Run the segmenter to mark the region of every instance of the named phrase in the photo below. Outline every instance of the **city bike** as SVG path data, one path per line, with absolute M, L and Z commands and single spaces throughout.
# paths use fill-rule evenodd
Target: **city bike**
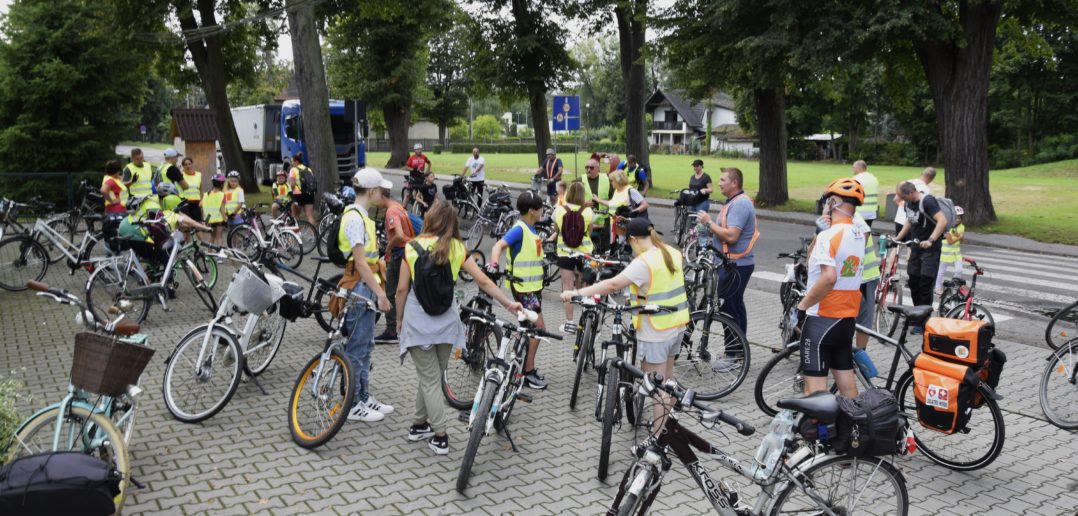
M 448 404 L 458 410 L 472 409 L 475 400 L 474 396 L 483 380 L 488 358 L 494 356 L 503 337 L 502 328 L 492 321 L 494 301 L 490 295 L 480 289 L 475 296 L 462 305 L 461 317 L 465 330 L 465 344 L 463 348 L 453 350 L 442 379 L 442 392 Z M 496 285 L 501 285 L 503 281 L 520 281 L 516 277 L 506 272 L 484 271 Z M 488 314 L 492 318 L 472 317 L 464 309 Z
M 1078 299 L 1075 302 L 1063 308 L 1054 314 L 1046 328 L 1045 333 L 1045 340 L 1049 347 L 1054 350 L 1058 349 L 1069 344 L 1078 338 Z
M 0 288 L 10 291 L 25 291 L 25 283 L 30 280 L 39 281 L 44 278 L 50 264 L 66 257 L 69 275 L 73 275 L 75 270 L 82 268 L 92 271 L 93 267 L 87 265 L 101 236 L 88 231 L 83 234 L 81 242 L 77 245 L 70 241 L 45 220 L 38 218 L 28 233 L 14 235 L 0 241 Z M 47 248 L 42 242 L 48 242 Z
M 260 215 L 254 210 L 247 207 L 244 217 L 245 224 L 235 226 L 230 229 L 226 241 L 229 247 L 238 251 L 247 256 L 253 261 L 258 261 L 261 253 L 266 249 L 272 249 L 277 260 L 293 268 L 298 268 L 302 262 L 304 251 L 299 229 L 294 226 L 290 226 L 280 217 L 270 220 L 267 226 L 263 226 Z
M 1047 419 L 1054 425 L 1065 430 L 1078 430 L 1078 337 L 1074 337 L 1066 344 L 1060 346 L 1051 353 L 1041 376 L 1038 394 L 1040 406 Z
M 904 287 L 901 280 L 901 274 L 898 268 L 900 257 L 898 242 L 888 235 L 880 235 L 879 240 L 879 254 L 881 258 L 881 272 L 875 296 L 875 316 L 876 328 L 892 336 L 898 325 L 898 319 L 888 307 L 894 305 L 902 305 L 904 301 Z
M 516 223 L 520 213 L 512 208 L 512 198 L 507 185 L 503 184 L 489 195 L 486 201 L 481 208 L 475 221 L 464 235 L 464 242 L 467 250 L 478 249 L 482 241 L 487 234 L 492 238 L 500 238 Z

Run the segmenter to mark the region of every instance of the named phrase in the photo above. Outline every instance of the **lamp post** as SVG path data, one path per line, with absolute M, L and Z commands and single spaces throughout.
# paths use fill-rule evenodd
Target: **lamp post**
M 586 103 L 585 106 L 585 148 L 587 148 L 590 144 L 589 128 L 590 122 L 589 117 L 590 111 L 590 103 Z

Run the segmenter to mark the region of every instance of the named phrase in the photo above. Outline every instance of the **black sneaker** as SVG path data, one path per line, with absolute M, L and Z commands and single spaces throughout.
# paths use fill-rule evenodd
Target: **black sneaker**
M 532 371 L 525 374 L 524 377 L 525 386 L 532 389 L 539 390 L 544 390 L 547 388 L 547 384 L 544 379 L 539 376 L 536 371 Z
M 375 337 L 374 341 L 379 343 L 394 344 L 398 343 L 398 335 L 394 332 L 390 332 L 387 330 L 381 334 Z
M 422 425 L 412 425 L 409 429 L 407 440 L 415 442 L 430 438 L 434 436 L 434 431 L 427 422 Z
M 449 451 L 448 444 L 448 436 L 446 435 L 441 436 L 433 435 L 428 442 L 429 448 L 438 455 L 448 455 Z

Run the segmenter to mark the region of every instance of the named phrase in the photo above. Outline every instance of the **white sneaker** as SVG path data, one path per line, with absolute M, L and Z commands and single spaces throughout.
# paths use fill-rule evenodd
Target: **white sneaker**
M 354 421 L 373 422 L 377 422 L 382 420 L 386 417 L 383 413 L 370 409 L 365 403 L 358 403 L 348 415 L 348 420 Z
M 367 407 L 372 410 L 382 413 L 383 415 L 387 415 L 392 413 L 395 411 L 394 407 L 380 402 L 376 400 L 373 396 L 369 396 L 366 402 Z

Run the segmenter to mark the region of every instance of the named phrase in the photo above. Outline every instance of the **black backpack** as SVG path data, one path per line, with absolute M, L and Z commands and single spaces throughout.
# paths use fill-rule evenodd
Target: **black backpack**
M 413 290 L 423 309 L 428 315 L 437 316 L 443 314 L 451 308 L 453 302 L 455 281 L 450 263 L 436 264 L 430 252 L 422 247 L 419 243 L 413 240 L 410 243 L 418 255 L 413 267 L 415 276 L 412 278 Z
M 563 238 L 565 245 L 571 248 L 579 247 L 583 241 L 586 230 L 582 211 L 585 209 L 582 207 L 577 210 L 572 210 L 567 208 L 562 220 L 562 225 L 561 229 Z
M 315 176 L 309 167 L 306 167 L 302 169 L 300 176 L 301 190 L 304 195 L 313 195 L 317 188 Z
M 357 209 L 353 205 L 344 209 L 344 210 L 331 225 L 328 231 L 332 237 L 330 241 L 333 245 L 327 245 L 327 256 L 332 263 L 340 267 L 346 266 L 350 255 L 340 251 L 338 238 L 340 234 L 341 225 L 345 214 L 351 209 Z

